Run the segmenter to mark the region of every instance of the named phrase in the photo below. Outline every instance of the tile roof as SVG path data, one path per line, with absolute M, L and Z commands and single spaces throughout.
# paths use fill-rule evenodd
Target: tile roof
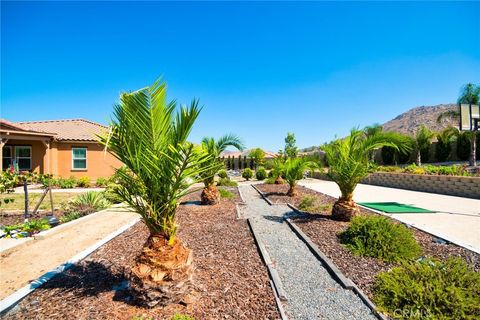
M 41 132 L 45 132 L 56 133 L 55 140 L 91 141 L 96 141 L 99 139 L 95 135 L 100 135 L 106 132 L 107 127 L 103 125 L 84 119 L 66 119 L 64 120 L 31 121 L 25 122 L 17 122 L 16 124 L 29 130 L 33 130 Z
M 252 149 L 247 149 L 241 152 L 239 151 L 225 151 L 220 154 L 220 157 L 228 157 L 228 156 L 236 158 L 236 157 L 241 156 L 243 157 L 246 156 L 248 157 L 251 150 L 254 150 Z M 278 155 L 277 153 L 265 150 L 265 158 L 274 158 Z
M 55 133 L 47 132 L 42 132 L 30 129 L 23 126 L 18 123 L 16 123 L 0 118 L 0 131 L 2 131 L 9 132 L 14 131 L 27 134 L 43 134 L 46 136 L 53 136 L 57 135 Z

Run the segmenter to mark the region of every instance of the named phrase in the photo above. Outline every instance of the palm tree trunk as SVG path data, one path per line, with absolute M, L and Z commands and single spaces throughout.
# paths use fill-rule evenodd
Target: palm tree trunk
M 127 276 L 130 281 L 131 292 L 136 302 L 145 307 L 164 306 L 174 303 L 180 303 L 190 291 L 192 283 L 193 268 L 192 261 L 192 254 L 190 250 L 183 246 L 181 242 L 177 239 L 171 246 L 168 242 L 168 239 L 163 235 L 155 235 L 151 234 L 146 243 L 141 254 L 137 258 L 135 264 Z
M 210 184 L 204 188 L 201 194 L 201 203 L 204 205 L 214 205 L 218 203 L 219 203 L 220 198 L 218 190 L 214 183 Z
M 421 166 L 421 153 L 419 149 L 417 152 L 416 163 L 418 166 Z
M 296 184 L 290 184 L 289 191 L 288 189 L 287 196 L 292 197 L 296 196 L 298 193 L 297 194 Z
M 332 219 L 340 221 L 350 221 L 354 217 L 360 214 L 360 210 L 356 203 L 353 200 L 353 194 L 347 194 L 341 196 L 335 203 L 332 209 Z
M 470 152 L 469 165 L 472 166 L 476 166 L 476 135 L 474 131 L 471 136 L 471 140 L 470 147 L 471 145 Z

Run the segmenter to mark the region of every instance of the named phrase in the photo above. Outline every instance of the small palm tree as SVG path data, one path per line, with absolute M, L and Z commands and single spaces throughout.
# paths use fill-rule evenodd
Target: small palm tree
M 218 203 L 220 198 L 218 190 L 215 184 L 214 177 L 223 166 L 223 162 L 219 158 L 220 154 L 225 151 L 227 147 L 232 146 L 241 151 L 244 149 L 243 143 L 239 137 L 233 134 L 226 134 L 216 141 L 210 137 L 204 137 L 201 143 L 201 148 L 210 156 L 210 160 L 202 164 L 203 169 L 208 168 L 207 170 L 203 170 L 201 176 L 204 184 L 204 188 L 201 195 L 202 204 L 211 205 Z
M 424 156 L 428 156 L 428 151 L 433 138 L 435 137 L 435 133 L 429 129 L 424 125 L 421 125 L 419 129 L 417 131 L 415 136 L 413 140 L 415 152 L 416 154 L 416 164 L 420 166 L 422 162 L 422 153 L 424 153 Z
M 125 165 L 126 169 L 116 171 L 119 185 L 115 190 L 119 197 L 138 213 L 149 230 L 150 234 L 141 254 L 137 258 L 129 276 L 132 294 L 140 304 L 151 307 L 160 304 L 179 303 L 189 288 L 192 274 L 191 253 L 177 238 L 177 226 L 175 222 L 175 214 L 180 199 L 191 191 L 190 186 L 198 180 L 197 176 L 208 170 L 210 166 L 204 164 L 209 162 L 212 157 L 186 140 L 201 109 L 195 99 L 189 107 L 183 107 L 176 113 L 176 103 L 166 101 L 166 84 L 157 80 L 153 85 L 134 92 L 121 94 L 119 103 L 115 106 L 109 134 L 100 138 L 109 151 Z
M 371 151 L 385 146 L 389 146 L 401 152 L 406 152 L 410 150 L 411 146 L 409 141 L 405 136 L 391 132 L 382 132 L 369 136 L 365 135 L 364 132 L 357 129 L 352 129 L 349 136 L 343 139 L 336 140 L 327 145 L 323 146 L 329 167 L 329 176 L 339 187 L 341 192 L 341 196 L 335 203 L 332 210 L 332 215 L 334 219 L 345 221 L 349 221 L 351 218 L 359 213 L 358 207 L 353 200 L 353 193 L 358 183 L 372 171 L 373 166 L 369 156 Z
M 289 189 L 287 193 L 288 196 L 292 197 L 297 195 L 297 189 L 296 191 L 297 184 L 299 180 L 303 179 L 305 172 L 309 170 L 312 170 L 317 167 L 317 164 L 312 161 L 306 160 L 302 158 L 288 158 L 283 164 L 282 168 L 282 172 L 285 179 L 289 185 Z
M 458 99 L 457 98 L 458 107 L 460 107 L 460 104 L 474 104 L 478 105 L 480 101 L 480 85 L 476 85 L 472 83 L 468 83 L 462 87 Z M 466 134 L 470 140 L 470 151 L 469 164 L 472 166 L 476 166 L 476 135 L 479 133 L 470 131 L 471 132 L 466 132 Z M 460 119 L 460 110 L 459 108 L 456 110 L 451 110 L 440 114 L 437 119 L 437 122 L 441 123 L 443 119 Z

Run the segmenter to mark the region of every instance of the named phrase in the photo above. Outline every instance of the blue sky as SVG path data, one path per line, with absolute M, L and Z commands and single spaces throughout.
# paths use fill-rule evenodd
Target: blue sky
M 120 92 L 134 90 L 149 84 L 162 74 L 169 86 L 169 97 L 185 104 L 196 96 L 205 107 L 190 138 L 197 143 L 204 135 L 217 137 L 231 131 L 241 136 L 249 147 L 260 147 L 275 151 L 282 148 L 287 131 L 295 132 L 299 147 L 317 145 L 347 133 L 350 128 L 384 122 L 415 106 L 454 102 L 462 83 L 480 81 L 480 2 L 337 2 L 273 3 L 197 2 L 189 3 L 141 2 L 1 2 L 1 117 L 14 121 L 71 118 L 83 117 L 106 124 Z

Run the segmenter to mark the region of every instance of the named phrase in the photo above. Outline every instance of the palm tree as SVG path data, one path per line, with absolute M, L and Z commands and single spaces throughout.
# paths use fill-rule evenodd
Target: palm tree
M 213 205 L 219 202 L 219 193 L 215 183 L 214 177 L 223 166 L 223 162 L 219 158 L 220 154 L 225 151 L 227 147 L 232 146 L 241 151 L 244 149 L 243 143 L 239 137 L 233 134 L 228 134 L 223 136 L 217 141 L 210 137 L 204 137 L 201 143 L 201 147 L 204 151 L 206 153 L 210 155 L 210 161 L 202 163 L 202 167 L 209 168 L 208 170 L 203 170 L 203 173 L 201 174 L 204 185 L 204 188 L 201 195 L 202 204 Z
M 166 83 L 157 80 L 153 85 L 131 93 L 120 94 L 120 102 L 114 106 L 114 111 L 109 134 L 99 138 L 109 151 L 124 164 L 127 169 L 115 171 L 119 178 L 119 185 L 114 192 L 141 216 L 150 233 L 142 251 L 128 275 L 133 296 L 141 304 L 151 307 L 159 304 L 178 303 L 189 289 L 192 274 L 191 251 L 182 245 L 181 241 L 176 237 L 177 227 L 175 220 L 176 211 L 180 198 L 192 191 L 189 187 L 200 180 L 196 177 L 211 168 L 204 165 L 212 157 L 186 140 L 201 109 L 195 99 L 189 107 L 184 106 L 176 112 L 176 102 L 166 102 Z
M 439 115 L 437 119 L 439 123 L 445 118 L 456 119 L 460 119 L 460 104 L 474 104 L 478 105 L 480 100 L 480 85 L 476 85 L 472 83 L 468 83 L 462 87 L 457 102 L 459 107 L 457 110 L 453 110 L 447 111 Z M 476 135 L 479 133 L 473 132 L 469 132 L 465 134 L 467 134 L 470 139 L 470 150 L 469 165 L 476 166 Z
M 296 187 L 299 180 L 303 179 L 304 175 L 307 170 L 311 170 L 317 167 L 316 163 L 312 161 L 307 160 L 303 158 L 289 158 L 284 162 L 281 170 L 286 180 L 289 185 L 289 189 L 287 193 L 288 196 L 292 197 L 297 195 Z
M 416 164 L 420 166 L 422 162 L 422 152 L 424 158 L 428 156 L 428 151 L 433 138 L 435 137 L 435 133 L 429 129 L 425 125 L 421 125 L 417 131 L 413 140 L 415 153 L 416 153 Z
M 383 126 L 377 123 L 374 124 L 370 126 L 367 126 L 363 129 L 364 133 L 367 137 L 376 135 L 377 134 L 381 132 L 383 132 Z M 377 150 L 372 150 L 370 154 L 370 158 L 372 162 L 374 162 L 375 156 L 375 151 Z
M 389 132 L 380 132 L 371 136 L 366 136 L 363 131 L 356 129 L 352 129 L 349 136 L 343 139 L 339 139 L 323 146 L 329 167 L 328 173 L 330 177 L 339 187 L 341 192 L 341 196 L 335 203 L 332 210 L 332 217 L 337 220 L 348 221 L 354 216 L 360 213 L 357 204 L 353 200 L 353 193 L 358 183 L 372 171 L 373 165 L 369 157 L 371 151 L 386 146 L 392 147 L 400 152 L 406 152 L 410 150 L 411 146 L 409 140 L 404 136 L 397 133 Z
M 459 132 L 455 127 L 449 126 L 440 132 L 436 134 L 437 139 L 436 150 L 435 149 L 436 157 L 437 161 L 442 162 L 447 160 L 452 150 L 452 145 L 458 136 Z

